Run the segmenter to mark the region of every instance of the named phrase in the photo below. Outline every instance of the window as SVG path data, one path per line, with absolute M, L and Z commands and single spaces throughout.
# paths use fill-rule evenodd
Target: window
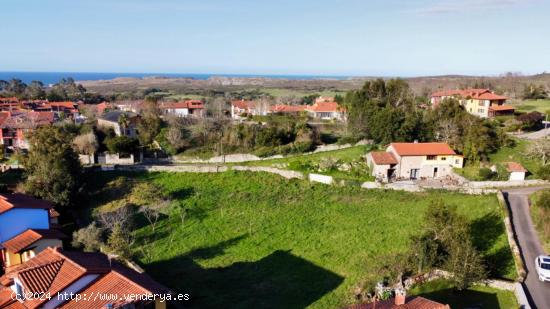
M 434 155 L 428 155 L 427 158 L 427 160 L 436 160 L 436 156 Z
M 456 159 L 455 162 L 455 164 L 460 164 L 460 160 L 458 159 Z
M 443 161 L 446 161 L 447 158 L 445 157 L 441 157 L 442 162 Z
M 484 109 L 478 109 L 478 113 L 484 113 Z

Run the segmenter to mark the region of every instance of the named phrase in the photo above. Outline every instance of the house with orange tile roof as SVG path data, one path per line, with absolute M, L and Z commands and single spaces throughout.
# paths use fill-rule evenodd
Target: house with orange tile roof
M 526 174 L 529 171 L 523 167 L 520 163 L 514 162 L 507 162 L 506 165 L 506 170 L 510 173 L 509 180 L 512 181 L 521 181 L 525 180 Z
M 405 295 L 396 295 L 396 297 L 385 300 L 377 301 L 369 303 L 349 306 L 347 309 L 450 309 L 450 305 L 443 304 L 427 299 L 423 297 L 417 296 L 406 297 Z
M 325 120 L 334 120 L 345 121 L 346 117 L 346 112 L 344 108 L 340 106 L 337 102 L 333 101 L 326 101 L 326 97 L 324 101 L 317 100 L 314 104 L 306 107 L 306 110 L 311 117 L 313 118 Z
M 64 234 L 54 228 L 58 214 L 52 207 L 51 203 L 31 197 L 26 194 L 6 194 L 0 195 L 0 262 L 2 269 L 7 270 L 27 261 L 43 250 L 48 247 L 62 247 L 61 239 L 65 238 Z
M 92 309 L 103 308 L 149 308 L 162 309 L 166 308 L 168 298 L 172 295 L 170 290 L 156 282 L 144 272 L 132 269 L 118 261 L 110 258 L 102 253 L 88 253 L 64 251 L 58 248 L 47 248 L 32 258 L 0 277 L 0 308 L 66 308 Z M 24 295 L 51 295 L 51 297 L 41 297 L 29 298 Z M 77 293 L 81 298 L 76 298 Z
M 261 101 L 233 100 L 231 103 L 231 117 L 234 119 L 242 119 L 248 116 L 263 116 L 267 115 L 270 110 L 269 103 Z
M 367 154 L 366 159 L 372 175 L 380 181 L 387 182 L 394 180 L 407 179 L 414 180 L 424 178 L 441 178 L 449 176 L 454 168 L 463 168 L 463 157 L 459 155 L 445 143 L 391 143 L 385 151 L 375 151 Z
M 161 103 L 159 107 L 163 112 L 163 114 L 170 115 L 174 115 L 180 117 L 189 117 L 202 118 L 204 115 L 204 103 L 200 100 L 184 100 L 186 101 L 172 102 L 165 102 Z
M 498 95 L 487 89 L 458 89 L 454 90 L 446 90 L 435 92 L 431 95 L 431 101 L 432 107 L 437 107 L 444 99 L 453 98 L 457 99 L 467 112 L 482 118 L 491 118 L 496 116 L 513 114 L 515 110 L 514 107 L 505 104 L 507 99 L 505 96 Z

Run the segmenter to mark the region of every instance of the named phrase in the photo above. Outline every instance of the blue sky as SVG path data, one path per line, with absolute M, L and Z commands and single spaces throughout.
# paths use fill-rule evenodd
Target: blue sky
M 1 6 L 3 47 L 0 51 L 0 71 L 138 72 L 190 73 L 283 74 L 408 76 L 440 74 L 486 74 L 495 75 L 509 71 L 528 73 L 550 71 L 550 0 L 278 0 L 274 1 L 252 0 L 50 0 L 2 0 Z

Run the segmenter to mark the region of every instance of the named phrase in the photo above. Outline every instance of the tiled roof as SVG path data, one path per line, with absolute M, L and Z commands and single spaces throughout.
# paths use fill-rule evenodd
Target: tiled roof
M 236 107 L 240 109 L 254 109 L 256 105 L 256 102 L 254 101 L 236 100 L 235 100 L 231 102 L 231 105 Z
M 507 164 L 506 162 L 506 167 L 509 172 L 528 172 L 528 170 L 523 167 L 520 163 L 514 162 L 508 162 Z
M 22 250 L 28 247 L 38 241 L 42 239 L 61 239 L 67 236 L 57 230 L 53 229 L 29 229 L 24 232 L 2 243 L 2 247 L 6 248 L 8 250 L 13 253 L 18 253 Z
M 53 112 L 45 111 L 23 111 L 18 113 L 14 113 L 4 121 L 1 125 L 2 128 L 34 128 L 40 126 L 51 124 L 55 121 L 55 116 Z
M 186 108 L 191 109 L 203 109 L 204 107 L 203 102 L 199 100 L 185 100 L 187 101 L 173 102 L 166 102 L 161 104 L 159 108 L 168 109 L 182 109 Z
M 317 102 L 311 106 L 309 106 L 305 109 L 312 111 L 317 112 L 333 112 L 342 111 L 343 109 L 339 106 L 337 102 Z
M 70 286 L 85 275 L 95 275 L 100 277 L 83 287 L 79 292 L 98 295 L 100 293 L 140 294 L 169 293 L 168 289 L 156 282 L 147 275 L 132 270 L 116 261 L 110 261 L 105 254 L 98 253 L 68 252 L 52 248 L 48 248 L 0 278 L 0 282 L 5 284 L 8 279 L 17 277 L 29 292 L 48 292 L 54 295 Z M 98 300 L 92 301 L 68 302 L 59 306 L 61 308 L 101 308 L 108 303 Z M 42 299 L 26 300 L 24 305 L 29 308 L 36 308 L 43 304 Z
M 444 143 L 391 143 L 390 145 L 392 146 L 396 153 L 402 156 L 430 155 L 456 155 L 455 151 L 452 150 L 448 144 Z
M 516 109 L 512 106 L 508 105 L 493 105 L 495 106 L 490 106 L 489 109 L 493 111 L 513 111 Z
M 355 305 L 348 307 L 348 309 L 450 309 L 450 306 L 439 303 L 422 297 L 408 297 L 404 305 L 396 305 L 394 298 L 374 303 Z
M 12 194 L 0 194 L 0 214 L 7 211 L 15 208 L 22 209 L 51 209 L 52 205 L 48 202 L 43 200 L 37 199 L 27 195 L 18 193 Z
M 377 165 L 397 164 L 398 162 L 397 160 L 392 153 L 388 152 L 380 151 L 376 151 L 370 153 L 373 160 Z
M 306 111 L 304 110 L 308 107 L 305 105 L 274 105 L 270 107 L 270 109 L 271 111 L 277 113 L 288 113 L 299 112 Z
M 474 99 L 493 100 L 504 100 L 508 99 L 504 96 L 497 95 L 492 92 L 488 89 L 456 89 L 454 90 L 444 90 L 432 93 L 432 97 L 455 96 L 465 97 L 470 97 Z

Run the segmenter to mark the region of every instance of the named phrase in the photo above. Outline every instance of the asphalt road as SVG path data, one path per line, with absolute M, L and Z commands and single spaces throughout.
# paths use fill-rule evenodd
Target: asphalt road
M 549 135 L 550 135 L 550 128 L 546 129 L 543 129 L 538 131 L 527 133 L 517 135 L 513 135 L 515 136 L 524 139 L 534 140 L 543 138 Z
M 513 226 L 517 241 L 521 251 L 522 257 L 527 269 L 527 276 L 524 282 L 524 286 L 532 308 L 545 309 L 550 309 L 550 283 L 538 281 L 535 264 L 535 258 L 539 255 L 544 254 L 542 246 L 533 224 L 529 211 L 529 206 L 528 195 L 542 188 L 523 188 L 517 189 L 503 190 L 504 195 L 507 199 L 511 209 Z

